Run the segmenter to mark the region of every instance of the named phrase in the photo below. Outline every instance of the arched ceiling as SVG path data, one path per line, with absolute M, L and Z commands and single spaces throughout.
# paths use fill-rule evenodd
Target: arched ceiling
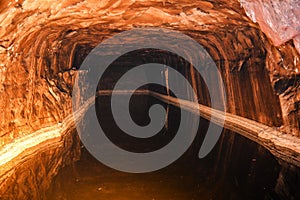
M 33 0 L 14 1 L 0 0 L 0 91 L 1 101 L 0 108 L 1 112 L 0 119 L 1 133 L 3 142 L 21 134 L 26 134 L 47 125 L 59 122 L 71 113 L 71 94 L 75 71 L 80 62 L 89 51 L 104 39 L 121 31 L 139 27 L 161 27 L 181 31 L 195 39 L 207 49 L 225 74 L 233 70 L 240 70 L 244 67 L 257 68 L 264 67 L 270 71 L 270 80 L 275 92 L 283 94 L 282 101 L 283 111 L 288 114 L 294 110 L 295 106 L 287 108 L 284 104 L 290 99 L 285 99 L 285 92 L 288 88 L 274 87 L 280 80 L 284 86 L 294 77 L 299 76 L 300 72 L 299 56 L 291 41 L 277 47 L 273 46 L 271 41 L 260 31 L 259 26 L 251 21 L 246 15 L 238 0 L 202 1 L 178 0 L 152 0 L 148 1 L 140 0 L 119 0 L 97 1 L 65 0 L 61 1 L 45 0 L 41 1 Z M 297 87 L 293 87 L 293 104 L 300 101 L 297 95 Z

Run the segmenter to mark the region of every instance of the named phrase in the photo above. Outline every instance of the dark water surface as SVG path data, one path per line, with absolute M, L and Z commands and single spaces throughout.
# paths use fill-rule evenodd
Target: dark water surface
M 139 174 L 134 174 L 122 172 L 109 168 L 98 161 L 83 147 L 82 152 L 81 159 L 77 162 L 70 166 L 63 168 L 55 178 L 47 194 L 49 199 L 61 200 L 65 199 L 76 200 L 80 200 L 85 199 L 90 200 L 158 200 L 231 200 L 246 200 L 263 199 L 261 200 L 282 199 L 276 194 L 275 189 L 278 177 L 281 167 L 273 156 L 263 148 L 243 137 L 225 129 L 219 141 L 211 153 L 205 158 L 200 160 L 197 155 L 208 125 L 208 121 L 201 119 L 198 134 L 193 144 L 185 154 L 174 163 L 163 169 L 154 172 Z M 157 137 L 153 137 L 150 141 L 135 140 L 127 136 L 116 126 L 109 110 L 109 97 L 101 97 L 96 104 L 98 118 L 103 129 L 114 143 L 125 149 L 130 149 L 136 152 L 150 151 L 161 147 L 172 139 L 177 130 L 180 117 L 180 113 L 178 108 L 170 107 L 168 128 L 163 128 Z M 131 114 L 133 119 L 137 124 L 145 125 L 150 122 L 146 110 L 154 103 L 159 103 L 166 107 L 166 105 L 159 102 L 153 98 L 144 96 L 137 96 L 132 98 L 130 106 Z

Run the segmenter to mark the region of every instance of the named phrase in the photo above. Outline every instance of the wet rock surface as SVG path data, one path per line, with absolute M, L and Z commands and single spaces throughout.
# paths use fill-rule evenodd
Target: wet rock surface
M 12 168 L 1 166 L 0 186 L 0 199 L 6 200 L 15 199 L 21 200 L 32 199 L 45 199 L 46 191 L 50 186 L 52 180 L 64 166 L 69 165 L 80 158 L 80 152 L 79 139 L 74 130 L 69 130 L 63 137 L 58 140 L 51 140 L 44 144 L 39 145 L 36 150 L 31 148 L 21 154 L 15 159 L 11 161 L 8 165 L 14 165 Z M 1 172 L 5 171 L 5 173 Z
M 0 0 L 0 150 L 17 140 L 31 134 L 43 128 L 54 126 L 63 122 L 65 118 L 72 114 L 71 106 L 71 95 L 77 71 L 86 55 L 101 41 L 122 31 L 134 28 L 151 27 L 161 27 L 180 31 L 193 38 L 206 48 L 215 61 L 221 72 L 226 86 L 228 112 L 249 118 L 271 126 L 278 127 L 286 133 L 299 137 L 300 95 L 300 56 L 296 49 L 299 45 L 299 37 L 294 37 L 294 43 L 289 41 L 276 47 L 270 39 L 264 35 L 259 26 L 249 19 L 238 1 L 199 1 L 193 2 L 188 0 L 172 1 L 156 0 L 146 1 L 126 0 L 92 1 L 71 0 L 57 1 L 36 1 L 30 0 L 14 1 Z M 65 145 L 61 146 L 67 138 L 71 138 L 75 136 L 65 136 L 51 148 L 45 149 L 43 156 L 38 155 L 31 157 L 34 162 L 26 161 L 28 165 L 23 163 L 16 166 L 13 173 L 3 174 L 7 177 L 6 182 L 1 183 L 0 194 L 4 194 L 9 198 L 19 198 L 27 196 L 37 199 L 42 195 L 41 191 L 49 185 L 51 179 L 62 166 L 78 158 L 78 149 Z M 207 97 L 199 92 L 200 99 L 204 101 Z M 36 176 L 50 178 L 44 181 Z M 6 163 L 0 168 L 5 169 Z M 235 141 L 232 135 L 230 140 Z M 32 184 L 27 187 L 28 181 Z
M 246 66 L 254 70 L 264 68 L 271 71 L 270 79 L 271 85 L 281 78 L 290 79 L 299 74 L 299 56 L 290 43 L 278 48 L 271 45 L 258 28 L 245 14 L 239 3 L 234 1 L 221 1 L 215 2 L 203 1 L 193 2 L 183 0 L 179 2 L 167 1 L 109 1 L 101 3 L 90 1 L 82 1 L 44 2 L 36 1 L 6 2 L 1 9 L 1 55 L 1 111 L 2 143 L 9 142 L 11 137 L 29 133 L 41 127 L 58 122 L 71 113 L 70 95 L 75 74 L 73 70 L 80 66 L 79 56 L 82 60 L 87 53 L 104 39 L 124 30 L 147 26 L 171 28 L 188 34 L 209 50 L 215 60 L 226 74 L 230 73 L 233 69 L 239 70 Z M 299 97 L 293 92 L 293 102 L 282 97 L 281 109 L 286 117 L 285 126 L 296 126 L 292 107 L 296 107 Z M 299 87 L 295 84 L 291 89 Z

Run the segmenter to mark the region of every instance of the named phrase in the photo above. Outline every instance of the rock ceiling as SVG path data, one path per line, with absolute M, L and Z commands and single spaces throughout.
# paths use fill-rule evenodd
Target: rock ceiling
M 108 0 L 104 1 L 88 0 L 22 0 L 18 1 L 0 0 L 0 144 L 1 148 L 19 138 L 50 126 L 60 124 L 71 115 L 71 94 L 77 67 L 90 51 L 94 47 L 103 40 L 121 31 L 139 27 L 162 27 L 180 31 L 192 37 L 207 49 L 219 67 L 225 80 L 228 90 L 229 111 L 234 114 L 238 114 L 269 125 L 282 126 L 287 133 L 299 136 L 300 94 L 300 56 L 291 40 L 275 47 L 270 39 L 262 33 L 259 26 L 250 20 L 237 0 L 202 1 L 180 0 Z M 235 92 L 235 83 L 230 73 L 242 71 L 244 67 L 255 72 L 265 68 L 268 72 L 268 82 L 260 85 L 254 81 L 250 82 L 255 98 L 253 111 L 249 113 L 243 111 L 240 98 Z M 273 95 L 274 107 L 270 108 L 267 104 L 260 105 L 259 101 L 263 98 L 265 88 L 271 88 L 268 94 Z M 272 117 L 281 119 L 272 121 Z M 275 107 L 278 100 L 279 107 Z
M 36 1 L 32 0 L 18 1 L 2 1 L 0 9 L 0 75 L 1 112 L 0 123 L 2 128 L 1 135 L 8 135 L 7 140 L 21 133 L 25 134 L 45 125 L 60 121 L 70 112 L 70 93 L 74 76 L 74 67 L 78 67 L 74 61 L 74 57 L 83 57 L 102 40 L 118 32 L 138 27 L 152 26 L 169 28 L 185 32 L 207 48 L 216 61 L 222 61 L 223 67 L 230 69 L 236 68 L 240 69 L 247 62 L 255 68 L 256 63 L 266 62 L 266 68 L 271 72 L 270 79 L 276 91 L 283 93 L 287 88 L 276 88 L 276 83 L 287 85 L 291 77 L 299 76 L 300 72 L 299 68 L 300 64 L 299 56 L 291 41 L 275 48 L 259 29 L 258 25 L 253 23 L 245 14 L 238 1 L 191 1 L 187 0 L 173 1 L 137 1 L 133 0 L 91 1 Z M 284 110 L 287 116 L 294 110 L 295 105 Z M 285 101 L 290 101 L 290 95 L 288 98 L 282 97 L 282 103 L 286 108 Z M 289 88 L 296 93 L 295 88 Z M 299 102 L 299 97 L 294 97 Z

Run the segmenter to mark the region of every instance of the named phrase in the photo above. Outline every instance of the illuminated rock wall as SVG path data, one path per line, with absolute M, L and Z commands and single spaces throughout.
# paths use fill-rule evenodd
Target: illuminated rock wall
M 145 1 L 141 0 L 81 1 L 70 0 L 58 1 L 39 1 L 35 0 L 13 1 L 0 0 L 0 146 L 1 152 L 6 152 L 5 147 L 23 138 L 33 136 L 40 131 L 52 127 L 54 132 L 60 132 L 55 137 L 61 139 L 57 146 L 64 144 L 65 138 L 73 138 L 74 132 L 67 134 L 69 129 L 75 129 L 68 119 L 72 116 L 71 107 L 71 94 L 77 70 L 85 56 L 98 44 L 104 39 L 124 30 L 140 27 L 162 27 L 180 31 L 192 37 L 206 48 L 213 58 L 221 71 L 225 83 L 228 98 L 227 110 L 231 113 L 246 117 L 261 122 L 270 126 L 282 127 L 287 133 L 299 136 L 300 77 L 300 56 L 291 41 L 276 48 L 261 31 L 258 25 L 253 23 L 246 15 L 238 1 L 199 1 L 181 0 L 177 1 L 167 0 L 159 1 L 155 0 Z M 45 162 L 41 161 L 37 150 L 36 155 L 38 167 L 47 166 L 54 170 L 45 172 L 43 176 L 47 176 L 49 183 L 56 172 L 64 163 L 68 156 L 69 162 L 78 159 L 79 154 L 78 139 L 74 138 L 72 145 L 68 145 L 59 152 L 53 153 L 52 149 L 56 149 L 55 144 L 46 151 L 51 155 L 62 159 Z M 11 194 L 25 196 L 46 187 L 36 187 L 10 190 L 6 188 L 10 186 L 2 181 L 0 190 Z M 2 180 L 9 180 L 6 168 L 7 162 L 1 162 Z M 27 173 L 16 172 L 14 177 L 27 177 Z M 14 171 L 22 168 L 9 168 Z M 21 183 L 28 179 L 20 178 Z M 76 153 L 69 154 L 69 150 Z M 41 181 L 36 180 L 36 185 Z

